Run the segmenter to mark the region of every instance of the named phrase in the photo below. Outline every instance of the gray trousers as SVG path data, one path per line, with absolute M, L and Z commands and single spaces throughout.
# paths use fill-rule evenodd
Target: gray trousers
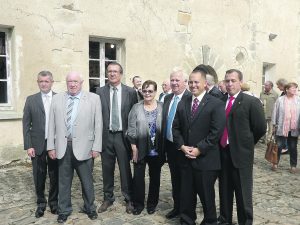
M 68 141 L 66 152 L 63 158 L 58 160 L 59 168 L 59 199 L 58 204 L 59 214 L 69 215 L 72 213 L 71 196 L 71 191 L 72 181 L 74 173 L 74 169 L 75 169 L 81 182 L 82 194 L 84 202 L 84 209 L 88 214 L 96 210 L 94 203 L 95 198 L 94 194 L 94 190 L 92 172 L 92 168 L 93 162 L 92 158 L 87 160 L 82 161 L 78 161 L 75 157 L 73 153 L 72 143 Z
M 102 168 L 103 182 L 104 200 L 107 201 L 114 202 L 115 199 L 113 191 L 114 191 L 114 175 L 116 159 L 117 159 L 120 172 L 121 190 L 124 197 L 126 201 L 132 201 L 132 177 L 130 165 L 130 155 L 125 145 L 122 132 L 116 132 L 114 133 L 110 132 L 108 136 L 108 143 L 107 148 L 103 150 L 101 154 Z

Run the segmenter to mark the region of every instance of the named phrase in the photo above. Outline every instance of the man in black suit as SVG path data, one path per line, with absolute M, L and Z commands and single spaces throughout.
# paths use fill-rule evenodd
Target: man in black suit
M 138 101 L 140 101 L 144 99 L 143 95 L 141 91 L 142 85 L 142 80 L 140 76 L 135 76 L 132 78 L 133 88 L 136 92 Z
M 222 93 L 215 85 L 214 77 L 212 75 L 208 74 L 206 74 L 207 88 L 206 86 L 207 93 L 219 99 L 223 99 L 224 97 L 224 95 Z
M 233 194 L 235 194 L 238 216 L 238 224 L 243 225 L 253 225 L 253 206 L 252 202 L 253 180 L 253 171 L 254 147 L 258 140 L 266 133 L 266 124 L 262 105 L 259 99 L 241 92 L 241 86 L 243 78 L 243 74 L 239 70 L 231 69 L 226 72 L 225 77 L 225 82 L 228 95 L 226 99 L 226 118 L 227 124 L 220 140 L 221 150 L 220 148 L 222 169 L 220 174 L 219 183 L 220 205 L 220 211 L 219 224 L 227 225 L 232 224 L 233 200 Z
M 37 200 L 37 208 L 35 214 L 36 218 L 42 217 L 46 208 L 47 201 L 44 194 L 45 188 L 45 184 L 47 173 L 47 166 L 50 180 L 48 203 L 49 204 L 51 213 L 55 214 L 57 213 L 58 191 L 58 169 L 57 160 L 53 160 L 49 158 L 46 150 L 47 144 L 47 136 L 49 116 L 50 108 L 52 97 L 55 93 L 51 90 L 53 83 L 53 77 L 50 71 L 41 71 L 38 75 L 37 82 L 40 92 L 27 97 L 24 109 L 23 121 L 23 126 L 24 148 L 27 152 L 28 156 L 31 157 L 33 170 L 33 175 Z
M 172 91 L 170 85 L 170 79 L 166 79 L 168 80 L 164 80 L 162 84 L 162 89 L 164 91 L 160 93 L 158 101 L 159 100 L 160 102 L 164 102 L 164 100 L 165 96 L 171 93 L 172 93 Z
M 171 176 L 172 188 L 172 194 L 174 205 L 172 210 L 165 215 L 169 219 L 173 218 L 179 215 L 180 203 L 180 183 L 181 183 L 179 166 L 177 162 L 178 152 L 173 142 L 172 128 L 172 124 L 175 114 L 178 103 L 184 98 L 192 94 L 186 89 L 187 80 L 187 76 L 185 72 L 180 68 L 175 68 L 170 75 L 170 85 L 172 90 L 172 94 L 167 95 L 164 99 L 163 110 L 162 131 L 163 139 L 163 149 L 166 154 Z
M 218 141 L 225 125 L 225 118 L 224 103 L 220 100 L 206 93 L 206 75 L 200 70 L 194 70 L 189 77 L 189 86 L 192 96 L 187 97 L 179 103 L 173 125 L 173 136 L 177 151 L 179 152 L 179 162 L 181 174 L 181 195 L 180 216 L 181 224 L 195 224 L 196 216 L 196 196 L 198 195 L 202 204 L 204 216 L 201 225 L 217 225 L 217 220 L 214 185 L 221 167 L 219 147 Z
M 128 115 L 132 107 L 137 101 L 137 96 L 135 90 L 121 83 L 123 72 L 122 66 L 119 63 L 113 62 L 107 66 L 108 84 L 103 87 L 97 89 L 97 94 L 101 97 L 103 124 L 102 147 L 101 157 L 102 165 L 103 184 L 104 200 L 101 206 L 99 207 L 98 212 L 101 213 L 107 210 L 113 203 L 115 199 L 113 191 L 114 189 L 114 177 L 115 163 L 117 158 L 120 172 L 121 190 L 123 195 L 124 195 L 126 203 L 126 212 L 131 214 L 133 209 L 132 202 L 132 176 L 130 166 L 130 147 L 125 136 L 128 126 Z

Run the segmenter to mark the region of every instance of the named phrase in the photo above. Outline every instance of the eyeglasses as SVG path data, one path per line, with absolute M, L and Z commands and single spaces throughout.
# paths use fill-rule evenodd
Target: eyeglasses
M 151 94 L 155 91 L 153 90 L 142 90 L 142 93 L 146 94 L 147 93 Z

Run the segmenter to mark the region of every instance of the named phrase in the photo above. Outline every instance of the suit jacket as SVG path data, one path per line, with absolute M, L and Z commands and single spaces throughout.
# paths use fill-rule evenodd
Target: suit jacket
M 215 86 L 209 91 L 208 90 L 208 94 L 209 94 L 219 99 L 223 99 L 224 97 L 223 93 Z
M 164 99 L 163 108 L 162 126 L 162 137 L 161 139 L 163 143 L 162 144 L 163 152 L 165 152 L 168 150 L 165 148 L 166 132 L 167 121 L 169 110 L 170 104 L 172 99 L 174 95 L 173 93 L 166 95 Z M 182 100 L 187 97 L 193 95 L 187 90 L 184 91 L 181 101 Z
M 188 159 L 181 150 L 180 152 L 179 161 L 179 165 L 183 167 L 189 164 L 195 169 L 203 171 L 213 170 L 217 170 L 221 169 L 219 142 L 220 137 L 224 129 L 226 120 L 225 115 L 224 103 L 220 100 L 206 93 L 201 101 L 194 117 L 192 119 L 191 117 L 192 95 L 182 100 L 178 105 L 173 125 L 173 133 L 174 141 L 178 149 L 183 145 L 197 147 L 201 153 L 196 159 Z
M 236 168 L 241 168 L 251 166 L 253 165 L 254 157 L 254 146 L 258 141 L 266 132 L 266 123 L 263 108 L 261 103 L 259 99 L 255 97 L 240 92 L 235 100 L 231 110 L 228 116 L 227 122 L 228 136 L 231 156 L 233 164 Z M 224 100 L 227 101 L 227 95 Z
M 102 137 L 102 125 L 101 104 L 99 96 L 93 93 L 82 91 L 80 100 L 77 111 L 77 114 L 73 124 L 72 135 L 72 139 L 73 153 L 77 160 L 86 160 L 91 158 L 91 150 L 101 152 L 102 142 L 101 135 Z M 58 159 L 62 159 L 66 151 L 67 143 L 66 112 L 66 108 L 68 95 L 67 92 L 56 94 L 53 98 L 50 110 L 49 126 L 47 146 L 47 150 L 56 150 L 56 155 Z
M 128 116 L 131 109 L 134 104 L 138 102 L 137 97 L 136 91 L 132 88 L 122 84 L 121 88 L 122 92 L 121 97 L 121 105 L 122 129 L 123 133 L 124 143 L 126 143 L 126 139 L 125 135 L 128 127 Z M 102 87 L 97 89 L 96 93 L 100 96 L 101 100 L 102 107 L 103 127 L 103 132 L 102 137 L 103 143 L 102 147 L 103 151 L 105 151 L 107 144 L 108 136 L 109 132 L 110 112 L 110 86 L 111 85 L 107 84 L 106 85 Z M 129 145 L 127 143 L 126 147 L 130 150 Z
M 136 144 L 138 149 L 138 160 L 144 159 L 149 153 L 151 145 L 150 142 L 151 142 L 149 133 L 149 129 L 148 122 L 145 115 L 144 108 L 144 101 L 141 101 L 133 106 L 129 114 L 128 123 L 128 127 L 127 136 L 131 144 Z M 157 101 L 157 107 L 158 113 L 157 111 L 156 130 L 156 135 L 155 139 L 156 149 L 160 157 L 162 157 L 161 148 L 161 139 L 160 141 L 161 136 L 162 114 L 162 103 Z
M 22 121 L 23 126 L 23 130 L 24 148 L 26 150 L 30 148 L 34 148 L 37 155 L 41 155 L 43 152 L 45 148 L 45 112 L 42 97 L 41 92 L 39 92 L 35 94 L 27 97 L 24 108 L 24 113 Z M 56 93 L 52 92 L 54 96 L 54 94 Z

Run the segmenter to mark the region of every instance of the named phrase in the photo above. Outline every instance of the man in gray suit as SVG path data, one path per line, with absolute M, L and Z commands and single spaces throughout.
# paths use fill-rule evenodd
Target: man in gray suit
M 101 156 L 102 162 L 103 185 L 104 197 L 104 201 L 97 211 L 100 213 L 106 211 L 113 203 L 115 199 L 113 191 L 114 187 L 114 174 L 116 158 L 118 162 L 121 179 L 121 190 L 126 202 L 126 212 L 131 214 L 133 210 L 132 201 L 132 178 L 130 166 L 130 147 L 125 136 L 128 126 L 128 115 L 132 107 L 137 101 L 137 96 L 134 89 L 122 84 L 121 81 L 123 71 L 122 67 L 119 63 L 113 62 L 107 66 L 108 84 L 103 87 L 97 89 L 96 93 L 101 97 L 103 122 L 103 137 L 102 135 L 103 144 Z
M 96 207 L 94 204 L 94 190 L 92 172 L 93 158 L 97 157 L 101 151 L 102 145 L 102 125 L 101 104 L 99 96 L 92 93 L 83 91 L 82 86 L 83 82 L 81 74 L 77 72 L 71 72 L 66 76 L 67 87 L 68 91 L 56 95 L 53 99 L 50 111 L 49 127 L 47 148 L 49 156 L 53 159 L 57 158 L 59 167 L 59 194 L 58 211 L 59 215 L 57 221 L 61 223 L 65 222 L 72 211 L 71 198 L 71 187 L 74 170 L 75 169 L 79 177 L 81 182 L 84 205 L 83 210 L 91 220 L 97 219 Z
M 51 213 L 55 214 L 57 213 L 58 179 L 58 169 L 57 160 L 53 160 L 47 156 L 46 145 L 47 147 L 47 132 L 50 108 L 52 97 L 55 93 L 51 90 L 53 83 L 53 77 L 50 71 L 41 71 L 38 75 L 37 82 L 40 92 L 27 97 L 26 102 L 24 107 L 23 124 L 24 148 L 32 161 L 33 175 L 37 200 L 37 208 L 35 214 L 36 218 L 42 217 L 46 208 L 47 201 L 44 194 L 45 188 L 45 184 L 47 173 L 47 166 L 50 180 L 48 203 L 49 204 Z

